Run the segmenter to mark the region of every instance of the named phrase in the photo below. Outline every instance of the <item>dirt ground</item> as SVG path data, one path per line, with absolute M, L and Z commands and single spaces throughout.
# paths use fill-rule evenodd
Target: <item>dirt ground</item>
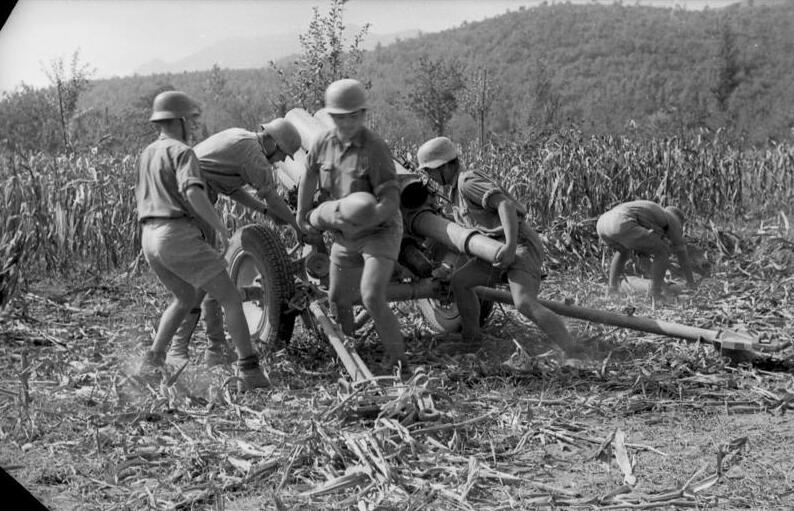
M 509 308 L 496 306 L 486 327 L 487 341 L 474 353 L 456 353 L 445 338 L 430 334 L 413 304 L 396 305 L 406 335 L 411 363 L 426 367 L 431 393 L 443 417 L 437 422 L 414 422 L 399 415 L 365 416 L 344 402 L 337 379 L 344 373 L 329 347 L 298 329 L 289 347 L 268 351 L 265 361 L 275 388 L 240 396 L 230 390 L 230 373 L 190 364 L 171 387 L 141 388 L 128 378 L 168 298 L 151 276 L 119 274 L 65 284 L 43 280 L 35 283 L 3 320 L 0 332 L 0 465 L 52 510 L 171 509 L 403 509 L 794 509 L 794 424 L 791 417 L 794 389 L 788 349 L 759 364 L 730 363 L 707 345 L 569 319 L 566 323 L 598 362 L 584 369 L 560 367 L 537 357 L 548 349 L 537 329 Z M 704 327 L 746 328 L 763 337 L 791 338 L 785 286 L 781 279 L 728 285 L 726 275 L 716 275 L 693 293 L 667 305 L 649 304 L 643 296 L 604 297 L 602 281 L 550 277 L 541 290 L 544 298 Z M 367 363 L 379 358 L 378 348 L 370 333 L 359 340 L 358 351 Z M 205 338 L 200 330 L 193 351 L 197 358 Z

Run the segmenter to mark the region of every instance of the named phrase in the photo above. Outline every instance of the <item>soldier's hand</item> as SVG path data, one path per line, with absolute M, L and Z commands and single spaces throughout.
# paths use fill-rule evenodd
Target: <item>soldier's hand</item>
M 321 235 L 323 232 L 316 228 L 309 223 L 308 218 L 309 212 L 303 214 L 299 214 L 296 219 L 299 228 L 301 232 L 307 235 Z
M 494 266 L 501 269 L 506 269 L 510 267 L 515 260 L 516 247 L 503 244 L 497 251 L 493 265 Z

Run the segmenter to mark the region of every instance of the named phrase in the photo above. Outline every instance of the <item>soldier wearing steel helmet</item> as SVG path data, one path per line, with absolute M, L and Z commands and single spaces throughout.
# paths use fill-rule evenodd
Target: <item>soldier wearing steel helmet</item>
M 689 287 L 695 287 L 686 246 L 683 236 L 684 214 L 680 208 L 673 206 L 663 207 L 653 201 L 645 200 L 636 200 L 620 204 L 599 217 L 596 227 L 597 233 L 607 246 L 615 250 L 609 270 L 609 290 L 612 294 L 618 292 L 626 261 L 632 252 L 652 257 L 650 297 L 657 300 L 662 298 L 664 276 L 668 267 L 669 257 L 673 252 L 677 255 L 680 267 Z
M 386 287 L 391 277 L 399 251 L 403 231 L 399 200 L 399 190 L 394 163 L 390 151 L 382 139 L 365 126 L 366 94 L 361 82 L 350 78 L 330 83 L 325 92 L 325 108 L 336 126 L 318 137 L 309 151 L 306 162 L 305 174 L 299 185 L 297 217 L 301 228 L 308 233 L 328 228 L 335 234 L 330 256 L 329 297 L 337 320 L 347 335 L 355 333 L 352 306 L 358 296 L 374 321 L 376 330 L 383 344 L 385 355 L 381 365 L 384 370 L 406 364 L 404 342 L 397 319 L 387 302 Z M 316 191 L 320 193 L 318 201 L 337 200 L 339 207 L 364 208 L 372 214 L 358 215 L 353 211 L 338 215 L 346 224 L 334 229 L 315 220 L 321 215 L 311 214 Z M 344 201 L 358 192 L 375 196 L 374 206 L 368 201 Z
M 217 214 L 206 194 L 206 183 L 201 174 L 198 158 L 188 144 L 199 114 L 198 106 L 184 92 L 167 90 L 154 98 L 151 119 L 161 131 L 158 139 L 143 150 L 140 158 L 138 178 L 135 189 L 139 222 L 142 228 L 141 241 L 144 255 L 152 270 L 173 295 L 173 300 L 162 315 L 153 344 L 143 357 L 137 375 L 147 380 L 162 377 L 166 355 L 174 333 L 203 292 L 211 294 L 222 306 L 226 319 L 226 324 L 237 351 L 238 389 L 242 391 L 271 385 L 261 369 L 250 340 L 250 332 L 243 312 L 241 296 L 229 277 L 222 257 L 206 240 L 202 224 L 218 232 L 224 245 L 228 244 L 229 233 Z
M 240 128 L 230 128 L 217 133 L 197 144 L 194 148 L 211 203 L 215 203 L 219 195 L 224 195 L 246 207 L 263 214 L 268 214 L 278 222 L 292 226 L 299 238 L 303 237 L 290 208 L 277 192 L 277 185 L 274 178 L 273 164 L 292 157 L 301 147 L 301 139 L 297 130 L 288 120 L 277 118 L 262 125 L 256 133 Z M 181 364 L 189 359 L 189 341 L 202 314 L 204 318 L 208 345 L 204 353 L 204 363 L 208 367 L 227 363 L 229 359 L 220 307 L 211 295 L 199 294 L 198 300 L 174 336 L 168 355 L 169 363 Z M 251 195 L 244 187 L 251 186 L 256 192 L 256 196 Z M 208 229 L 208 241 L 214 244 L 212 230 Z
M 450 285 L 461 316 L 463 349 L 477 349 L 483 340 L 479 325 L 480 311 L 479 299 L 474 290 L 475 286 L 494 286 L 506 276 L 515 306 L 522 314 L 536 323 L 555 343 L 561 358 L 580 357 L 582 353 L 559 316 L 542 305 L 537 298 L 541 277 L 541 265 L 543 257 L 543 246 L 537 234 L 526 222 L 526 209 L 497 183 L 480 171 L 464 169 L 457 148 L 447 137 L 436 137 L 424 143 L 417 151 L 418 166 L 428 177 L 442 186 L 449 187 L 456 222 L 502 242 L 493 262 L 486 262 L 473 256 L 450 276 Z

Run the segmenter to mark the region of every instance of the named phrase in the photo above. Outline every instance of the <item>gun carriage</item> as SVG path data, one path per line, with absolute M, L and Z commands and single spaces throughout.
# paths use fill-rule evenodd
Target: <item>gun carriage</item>
M 348 373 L 349 379 L 342 382 L 348 392 L 384 379 L 375 378 L 358 355 L 345 341 L 344 335 L 328 314 L 326 290 L 329 263 L 327 253 L 298 246 L 288 251 L 275 231 L 263 225 L 247 225 L 234 234 L 226 255 L 231 276 L 244 295 L 244 308 L 252 335 L 264 343 L 287 342 L 292 335 L 296 319 L 300 315 L 308 328 L 330 343 Z M 457 224 L 444 216 L 434 203 L 434 197 L 422 179 L 400 162 L 395 161 L 400 185 L 400 198 L 405 232 L 396 270 L 387 291 L 389 301 L 416 301 L 423 318 L 430 328 L 438 332 L 456 331 L 460 325 L 460 319 L 444 276 L 472 255 L 492 262 L 501 243 Z M 546 307 L 563 316 L 678 338 L 709 343 L 725 354 L 742 358 L 760 351 L 772 351 L 780 347 L 745 334 L 726 330 L 713 330 L 544 300 L 540 300 Z M 296 154 L 295 159 L 277 164 L 277 178 L 286 189 L 296 189 L 303 171 L 306 151 L 316 136 L 331 126 L 331 118 L 321 110 L 313 116 L 301 109 L 293 109 L 285 116 L 300 132 L 303 149 Z M 482 300 L 481 322 L 486 322 L 495 301 L 512 305 L 512 298 L 506 288 L 476 288 Z M 427 392 L 420 392 L 415 396 L 420 420 L 439 417 Z M 411 381 L 423 389 L 427 384 L 426 374 L 419 372 Z M 435 272 L 439 268 L 446 268 L 447 272 Z

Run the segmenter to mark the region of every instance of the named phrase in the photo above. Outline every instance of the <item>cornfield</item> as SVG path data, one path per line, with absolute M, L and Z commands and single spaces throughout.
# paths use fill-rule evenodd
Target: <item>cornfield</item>
M 638 197 L 681 206 L 695 219 L 727 221 L 746 212 L 773 214 L 788 208 L 794 194 L 794 147 L 779 144 L 758 150 L 740 150 L 719 141 L 700 138 L 638 141 L 627 138 L 584 138 L 576 131 L 565 131 L 540 142 L 491 145 L 481 152 L 469 147 L 464 153 L 465 164 L 492 173 L 518 198 L 528 205 L 535 226 L 548 232 L 545 241 L 561 251 L 571 251 L 583 258 L 591 251 L 579 242 L 596 238 L 591 222 L 602 212 L 620 202 Z M 135 263 L 139 253 L 139 232 L 135 215 L 134 192 L 138 155 L 117 157 L 91 152 L 66 156 L 39 154 L 6 156 L 0 166 L 2 187 L 0 271 L 0 304 L 7 302 L 21 278 L 46 272 L 59 275 L 82 271 L 91 273 Z M 220 202 L 222 216 L 231 228 L 255 220 L 239 206 Z M 415 148 L 402 148 L 394 154 L 415 153 Z

